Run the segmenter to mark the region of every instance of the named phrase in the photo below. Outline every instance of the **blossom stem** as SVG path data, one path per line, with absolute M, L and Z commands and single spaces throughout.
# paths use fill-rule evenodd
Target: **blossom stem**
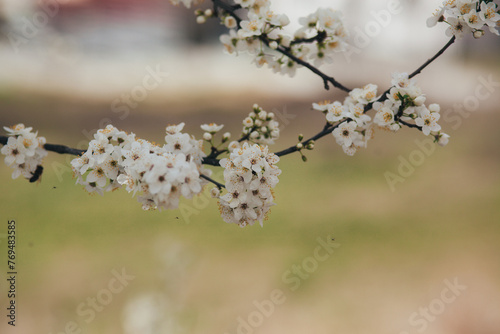
M 219 189 L 220 191 L 223 188 L 225 188 L 225 185 L 222 184 L 203 174 L 200 174 L 200 177 L 216 185 Z

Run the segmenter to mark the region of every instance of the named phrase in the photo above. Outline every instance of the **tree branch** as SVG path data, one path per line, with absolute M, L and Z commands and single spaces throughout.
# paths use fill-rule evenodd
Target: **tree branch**
M 421 73 L 423 69 L 424 69 L 439 57 L 455 42 L 456 38 L 454 35 L 447 43 L 447 44 L 438 51 L 433 57 L 429 59 L 422 65 L 412 73 L 409 76 L 410 79 Z M 391 87 L 390 88 L 386 90 L 376 102 L 382 102 L 388 99 L 387 94 L 389 94 Z M 367 104 L 364 109 L 364 113 L 372 109 L 373 105 L 374 102 Z
M 277 51 L 286 56 L 295 62 L 307 68 L 311 71 L 319 76 L 323 79 L 325 89 L 329 91 L 329 83 L 335 87 L 346 92 L 350 92 L 351 90 L 340 83 L 333 78 L 327 75 L 309 63 L 293 55 L 290 50 L 280 45 L 276 50 Z M 241 27 L 241 23 L 242 19 L 234 12 L 242 7 L 238 6 L 232 6 L 226 3 L 221 0 L 212 0 L 215 9 L 219 8 L 222 9 L 233 17 L 234 17 L 237 22 L 238 27 Z M 264 34 L 257 37 L 265 44 L 265 45 L 269 47 L 269 40 L 268 35 Z M 311 42 L 320 38 L 325 38 L 320 34 L 311 39 L 304 40 L 304 41 Z
M 44 147 L 47 151 L 50 151 L 55 152 L 60 154 L 64 154 L 81 155 L 86 152 L 86 150 L 76 149 L 68 147 L 63 145 L 49 144 L 45 144 Z
M 318 70 L 311 65 L 290 54 L 282 47 L 277 49 L 282 53 L 298 63 L 308 68 L 315 73 L 322 77 L 325 83 L 325 88 L 328 89 L 328 81 L 336 87 L 349 93 L 350 90 Z M 447 50 L 456 40 L 454 35 L 433 57 L 429 59 L 421 66 L 408 76 L 412 78 L 420 73 Z M 44 147 L 47 151 L 51 151 L 61 154 L 66 154 L 79 155 L 83 154 L 85 150 L 71 148 L 63 145 L 49 144 L 45 144 Z M 214 4 L 214 8 L 220 8 L 224 10 L 234 17 L 238 21 L 238 27 L 242 19 L 234 12 L 242 7 L 238 6 L 232 6 L 220 0 L 212 0 Z M 347 119 L 334 125 L 327 124 L 321 131 L 312 137 L 301 142 L 305 147 L 310 141 L 315 141 L 329 134 Z M 219 161 L 218 156 L 226 150 L 218 150 L 203 159 L 202 163 L 208 165 L 219 166 Z M 281 151 L 274 153 L 278 156 L 282 156 L 300 151 L 295 145 Z M 398 122 L 408 127 L 421 130 L 421 126 L 403 121 L 399 119 Z M 388 99 L 387 95 L 392 87 L 382 94 L 382 96 L 375 102 L 382 102 Z M 204 175 L 199 176 L 213 183 L 219 187 L 223 185 L 211 179 Z M 8 140 L 8 136 L 0 136 L 0 144 L 6 145 Z M 372 109 L 374 101 L 366 105 L 364 109 L 364 113 Z M 267 36 L 260 36 L 261 40 L 268 46 Z M 247 139 L 248 135 L 240 138 L 240 142 Z
M 203 174 L 200 174 L 200 178 L 202 178 L 216 185 L 219 189 L 220 191 L 223 188 L 225 188 L 225 185 L 218 182 L 207 176 Z
M 338 123 L 334 125 L 328 125 L 323 128 L 324 129 L 312 137 L 301 142 L 301 144 L 305 147 L 309 142 L 318 140 L 319 139 L 329 134 L 336 128 L 341 124 L 347 121 L 348 120 L 344 120 L 344 121 Z M 282 156 L 290 154 L 299 151 L 299 150 L 295 145 L 281 151 L 274 153 L 278 156 Z
M 412 73 L 409 76 L 410 79 L 414 77 L 420 73 L 424 69 L 440 56 L 456 41 L 456 37 L 454 36 L 453 36 L 444 47 L 437 52 L 432 58 L 428 59 L 425 63 Z
M 54 144 L 45 144 L 44 147 L 45 150 L 61 154 L 82 155 L 86 150 L 77 149 L 62 145 Z M 9 136 L 0 136 L 0 144 L 5 145 L 7 144 Z
M 322 31 L 317 33 L 317 35 L 310 38 L 295 38 L 290 44 L 292 45 L 304 43 L 312 43 L 316 41 L 320 43 L 324 41 L 324 40 L 327 36 L 326 31 Z
M 415 124 L 409 123 L 400 119 L 399 118 L 398 122 L 410 128 L 416 128 L 420 130 L 421 132 L 422 128 L 421 127 Z

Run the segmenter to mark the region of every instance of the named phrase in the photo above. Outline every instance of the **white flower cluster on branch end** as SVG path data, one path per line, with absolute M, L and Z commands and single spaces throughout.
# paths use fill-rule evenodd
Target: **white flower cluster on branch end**
M 1 152 L 5 157 L 4 162 L 13 169 L 12 178 L 15 179 L 21 175 L 32 182 L 37 180 L 40 175 L 37 178 L 35 175 L 43 170 L 42 164 L 43 158 L 47 155 L 47 151 L 43 147 L 46 142 L 45 137 L 37 137 L 38 132 L 33 133 L 31 127 L 27 128 L 21 123 L 10 128 L 4 127 L 5 131 L 7 131 L 9 135 L 7 143 L 2 147 Z
M 500 35 L 497 29 L 500 24 L 500 15 L 498 11 L 497 4 L 490 0 L 449 0 L 443 2 L 443 6 L 436 11 L 427 21 L 427 27 L 434 27 L 438 22 L 446 22 L 449 26 L 446 31 L 447 36 L 455 36 L 460 39 L 466 34 L 472 33 L 475 38 L 479 38 L 484 35 L 484 28 L 487 27 L 492 34 Z

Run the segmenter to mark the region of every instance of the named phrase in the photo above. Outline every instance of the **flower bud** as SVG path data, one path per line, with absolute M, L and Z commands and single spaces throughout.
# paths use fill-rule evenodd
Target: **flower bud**
M 300 150 L 303 148 L 303 144 L 302 143 L 298 143 L 297 145 L 296 143 L 296 147 L 299 151 Z
M 278 43 L 275 41 L 273 41 L 269 43 L 269 47 L 272 49 L 276 50 L 278 47 Z
M 482 30 L 477 30 L 475 31 L 474 31 L 473 35 L 475 39 L 479 39 L 480 38 L 484 35 L 484 31 Z
M 202 24 L 206 22 L 206 17 L 202 15 L 196 17 L 196 21 L 198 24 Z
M 231 29 L 236 27 L 237 25 L 237 23 L 233 16 L 227 16 L 224 21 L 224 25 L 228 28 Z
M 207 9 L 204 11 L 204 15 L 207 17 L 211 17 L 213 15 L 213 11 L 211 9 Z
M 243 120 L 243 125 L 246 127 L 252 127 L 254 124 L 254 120 L 253 122 L 252 118 L 248 117 Z
M 445 133 L 441 133 L 439 136 L 438 141 L 438 145 L 439 145 L 443 147 L 447 145 L 449 141 L 450 136 L 449 135 Z
M 428 110 L 432 113 L 439 113 L 440 111 L 440 105 L 435 103 L 433 104 L 432 104 L 428 106 Z
M 206 132 L 203 134 L 203 139 L 207 141 L 210 141 L 212 139 L 212 135 L 210 133 Z
M 425 103 L 426 99 L 426 97 L 421 95 L 414 99 L 414 105 L 417 106 L 421 106 Z

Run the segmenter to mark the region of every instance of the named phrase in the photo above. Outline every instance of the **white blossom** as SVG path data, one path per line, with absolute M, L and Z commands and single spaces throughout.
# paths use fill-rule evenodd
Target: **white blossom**
M 272 190 L 278 183 L 278 177 L 282 171 L 275 165 L 280 159 L 268 150 L 267 146 L 260 146 L 256 144 L 250 145 L 246 142 L 239 148 L 237 148 L 232 151 L 229 158 L 221 159 L 220 164 L 224 169 L 224 177 L 227 193 L 219 197 L 219 205 L 222 218 L 228 223 L 235 223 L 242 227 L 249 225 L 253 225 L 256 221 L 260 222 L 261 226 L 271 206 L 275 205 Z
M 440 117 L 440 113 L 432 113 L 428 110 L 427 109 L 423 109 L 420 113 L 419 117 L 415 119 L 415 123 L 419 126 L 422 127 L 422 133 L 425 135 L 429 135 L 431 131 L 437 131 L 441 130 L 441 126 L 437 123 Z
M 5 156 L 4 160 L 5 164 L 13 169 L 12 178 L 15 179 L 21 175 L 30 180 L 34 175 L 37 168 L 42 165 L 43 158 L 47 155 L 47 151 L 43 148 L 46 141 L 44 137 L 37 137 L 38 132 L 32 133 L 32 127 L 27 128 L 21 123 L 10 128 L 4 127 L 9 136 L 6 145 L 4 145 L 0 151 Z
M 437 22 L 446 22 L 449 26 L 445 33 L 449 36 L 455 36 L 461 39 L 465 34 L 472 33 L 477 38 L 481 37 L 484 33 L 483 27 L 486 25 L 493 34 L 500 35 L 497 29 L 497 23 L 500 19 L 500 16 L 497 11 L 497 4 L 493 2 L 486 2 L 482 0 L 455 0 L 444 2 L 442 7 L 437 10 L 427 21 L 427 26 L 431 27 L 437 24 Z

